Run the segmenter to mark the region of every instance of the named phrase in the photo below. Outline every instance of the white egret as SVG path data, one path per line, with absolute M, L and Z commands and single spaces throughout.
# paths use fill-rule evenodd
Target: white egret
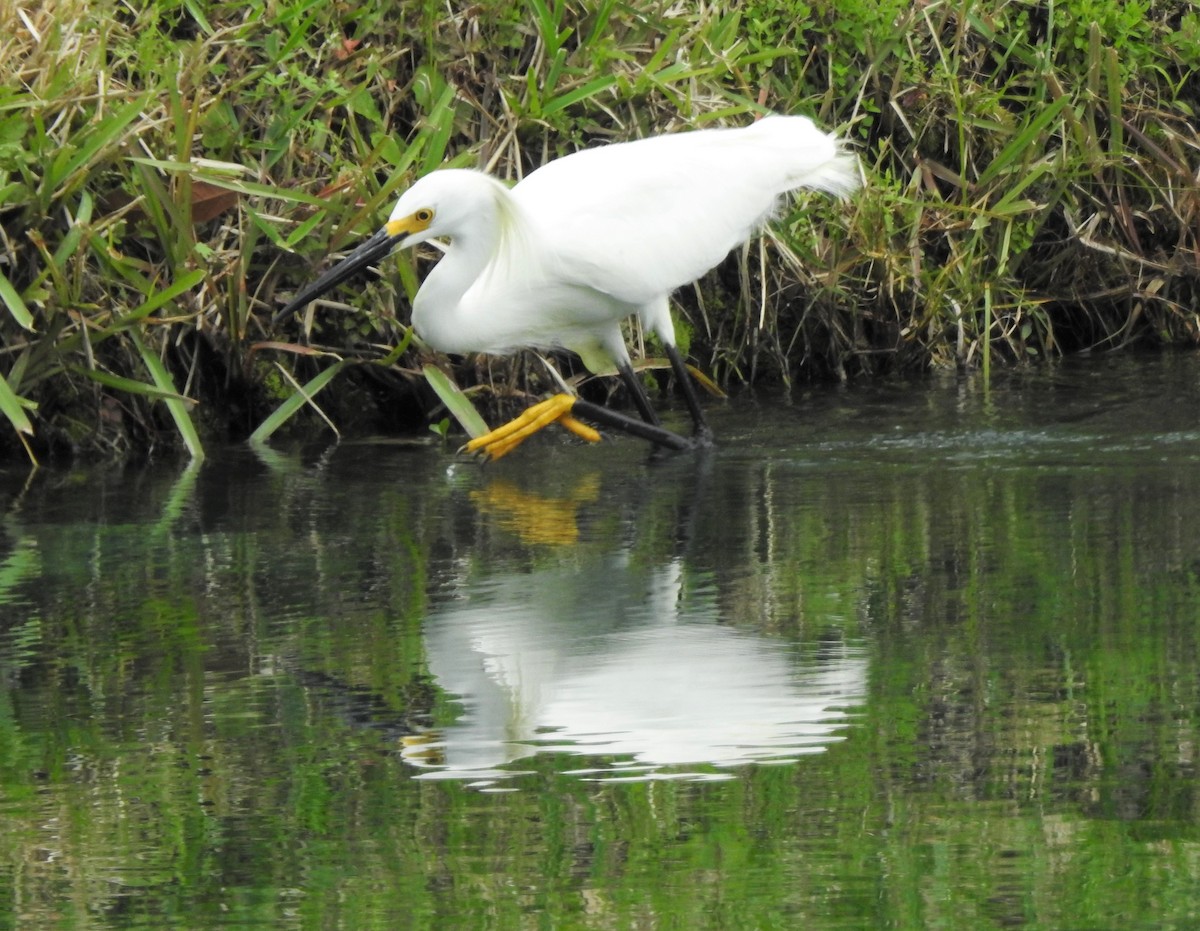
M 821 131 L 805 116 L 771 116 L 744 127 L 681 132 L 583 150 L 547 163 L 510 189 L 486 173 L 457 169 L 438 170 L 421 178 L 400 197 L 384 227 L 300 293 L 275 316 L 276 323 L 388 253 L 439 238 L 445 254 L 424 281 L 413 302 L 412 321 L 416 333 L 432 348 L 449 353 L 508 353 L 525 348 L 565 348 L 578 354 L 590 371 L 618 370 L 628 387 L 644 424 L 563 393 L 534 407 L 508 425 L 472 441 L 467 448 L 498 458 L 535 430 L 556 420 L 593 440 L 599 435 L 571 418 L 571 410 L 675 448 L 710 442 L 710 433 L 676 340 L 667 302 L 672 291 L 699 278 L 768 222 L 784 194 L 804 187 L 845 196 L 858 185 L 857 164 L 833 135 Z M 635 375 L 619 325 L 633 314 L 659 338 L 683 391 L 695 426 L 691 440 L 662 429 Z

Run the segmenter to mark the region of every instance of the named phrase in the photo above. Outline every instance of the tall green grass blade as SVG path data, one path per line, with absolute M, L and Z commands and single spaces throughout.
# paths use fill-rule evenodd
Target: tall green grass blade
M 646 74 L 658 71 L 664 61 L 677 52 L 680 38 L 680 30 L 674 28 L 658 42 L 656 50 L 640 69 L 642 79 Z
M 592 13 L 593 23 L 583 47 L 592 48 L 597 47 L 609 26 L 610 18 L 618 0 L 602 0 Z
M 534 119 L 540 118 L 542 114 L 541 105 L 541 97 L 539 88 L 541 83 L 539 73 L 531 69 L 525 74 L 525 94 L 523 103 L 528 117 Z
M 434 366 L 426 364 L 422 371 L 427 382 L 445 406 L 472 439 L 490 432 L 489 428 L 467 397 L 446 374 Z
M 34 406 L 28 400 L 21 398 L 14 392 L 6 379 L 0 374 L 0 410 L 5 416 L 16 431 L 30 436 L 34 432 L 32 424 L 25 411 L 26 406 Z
M 414 337 L 414 329 L 410 326 L 408 326 L 401 340 L 389 351 L 387 355 L 373 363 L 385 368 L 395 364 L 413 341 Z
M 329 206 L 328 199 L 295 188 L 274 186 L 231 177 L 230 173 L 212 169 L 201 163 L 143 157 L 139 156 L 125 159 L 130 163 L 165 171 L 186 172 L 215 186 L 243 194 L 324 208 Z
M 543 85 L 542 90 L 543 96 L 552 92 L 558 85 L 562 71 L 566 63 L 567 53 L 565 49 L 559 48 L 554 52 L 552 59 L 543 79 Z
M 65 233 L 59 247 L 55 250 L 52 260 L 54 270 L 61 273 L 65 270 L 68 263 L 76 254 L 80 243 L 85 233 L 85 225 L 87 221 L 77 217 L 76 222 L 72 224 Z
M 154 289 L 154 285 L 140 270 L 146 266 L 135 258 L 118 253 L 113 252 L 103 236 L 97 233 L 93 228 L 88 237 L 88 243 L 91 249 L 91 256 L 105 271 L 105 284 L 108 289 L 115 292 L 119 281 L 123 281 L 138 294 L 150 294 Z
M 1099 23 L 1092 21 L 1088 29 L 1088 51 L 1086 63 L 1086 80 L 1090 98 L 1095 101 L 1099 96 L 1104 40 Z
M 447 145 L 455 127 L 454 103 L 457 93 L 454 87 L 448 85 L 439 97 L 433 110 L 428 116 L 435 129 L 431 136 L 424 159 L 425 173 L 439 167 L 445 155 Z
M 84 369 L 80 367 L 71 367 L 71 371 L 83 376 L 105 387 L 155 401 L 173 399 L 183 401 L 187 400 L 172 387 L 164 390 L 156 385 L 97 369 Z
M 128 126 L 147 109 L 149 98 L 139 97 L 90 128 L 83 143 L 77 147 L 68 147 L 60 150 L 61 155 L 50 162 L 53 172 L 49 177 L 52 188 L 61 195 L 61 188 L 78 173 L 82 171 L 101 150 L 118 144 Z
M 347 360 L 339 360 L 313 378 L 276 408 L 249 437 L 249 443 L 254 444 L 264 443 L 282 427 L 306 404 L 311 403 L 311 399 L 333 380 L 336 376 L 347 364 Z
M 120 330 L 124 330 L 141 321 L 182 294 L 188 292 L 205 279 L 206 273 L 203 269 L 195 269 L 183 275 L 168 287 L 157 293 L 127 314 L 123 315 L 111 326 L 100 331 L 101 338 L 106 337 Z
M 1121 77 L 1119 59 L 1116 49 L 1106 48 L 1104 58 L 1110 133 L 1109 149 L 1119 157 L 1125 150 L 1124 125 L 1122 118 L 1123 103 L 1122 98 L 1123 81 Z
M 32 345 L 27 347 L 16 356 L 7 376 L 10 387 L 15 391 L 21 390 L 34 347 Z M 35 402 L 27 400 L 24 403 L 27 408 L 32 409 L 36 408 Z
M 985 187 L 1002 174 L 1013 167 L 1032 144 L 1071 102 L 1067 95 L 1053 101 L 1040 110 L 1013 138 L 988 165 L 980 175 L 977 182 L 979 187 Z
M 543 114 L 548 116 L 566 109 L 582 101 L 591 99 L 610 88 L 617 83 L 617 76 L 609 74 L 597 77 L 574 89 L 566 92 L 546 102 L 542 109 Z
M 129 335 L 162 397 L 185 445 L 194 459 L 204 459 L 203 446 L 188 409 L 189 401 L 176 392 L 173 380 L 156 354 L 149 350 L 136 330 L 132 330 Z
M 196 0 L 184 0 L 184 5 L 206 35 L 211 36 L 214 32 L 213 27 L 207 18 L 204 7 Z
M 0 300 L 5 304 L 16 323 L 25 330 L 32 331 L 34 327 L 33 318 L 20 294 L 5 275 L 0 271 Z
M 1056 156 L 1051 156 L 1027 166 L 1024 172 L 1011 186 L 1006 188 L 1003 195 L 991 208 L 991 212 L 1001 215 L 1016 213 L 1030 208 L 1030 201 L 1017 201 L 1022 193 L 1030 186 L 1040 181 L 1046 174 L 1051 173 L 1060 167 L 1060 159 Z
M 141 205 L 146 214 L 152 222 L 161 244 L 170 244 L 173 240 L 172 232 L 182 221 L 177 212 L 167 186 L 155 171 L 144 165 L 136 165 L 136 175 L 140 183 L 136 189 L 141 198 Z
M 292 249 L 310 235 L 315 228 L 325 221 L 325 211 L 321 210 L 316 212 L 307 220 L 299 224 L 286 238 L 282 243 L 285 248 Z

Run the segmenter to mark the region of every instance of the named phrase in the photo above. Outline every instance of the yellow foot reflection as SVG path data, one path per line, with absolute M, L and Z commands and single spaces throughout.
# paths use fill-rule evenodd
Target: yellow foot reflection
M 488 433 L 469 441 L 464 448 L 471 453 L 478 452 L 494 460 L 508 454 L 527 438 L 557 420 L 563 427 L 590 442 L 597 442 L 601 439 L 598 432 L 570 415 L 576 399 L 573 395 L 559 394 L 530 408 L 518 417 Z

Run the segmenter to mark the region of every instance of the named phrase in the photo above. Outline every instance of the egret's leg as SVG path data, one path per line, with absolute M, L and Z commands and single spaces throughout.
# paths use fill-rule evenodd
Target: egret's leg
M 648 397 L 630 362 L 626 359 L 617 363 L 618 370 L 621 377 L 628 389 L 643 421 L 655 426 L 660 426 L 660 421 L 650 404 Z
M 565 393 L 556 395 L 531 407 L 519 416 L 485 435 L 473 439 L 463 448 L 470 453 L 479 452 L 491 459 L 498 459 L 510 452 L 526 439 L 553 422 L 560 421 L 573 432 L 592 442 L 598 441 L 600 437 L 595 431 L 587 432 L 586 427 L 569 415 L 577 400 L 574 396 Z
M 703 417 L 698 398 L 688 372 L 678 351 L 672 345 L 668 351 L 676 375 L 684 385 L 685 397 L 695 425 L 695 436 L 690 440 L 662 427 L 636 374 L 628 361 L 618 361 L 618 370 L 629 390 L 641 420 L 582 400 L 567 394 L 559 394 L 531 407 L 516 418 L 488 433 L 469 441 L 464 448 L 468 452 L 478 452 L 493 460 L 508 454 L 527 438 L 555 421 L 588 441 L 597 441 L 600 436 L 573 417 L 572 412 L 605 426 L 621 430 L 665 448 L 680 450 L 711 442 L 711 434 Z
M 693 439 L 689 440 L 662 427 L 636 374 L 628 361 L 618 362 L 618 370 L 628 388 L 644 424 L 620 414 L 582 402 L 577 403 L 576 412 L 606 426 L 611 426 L 670 449 L 686 449 L 698 445 L 707 446 L 712 444 L 712 433 L 706 422 L 695 387 L 682 357 L 674 345 L 665 344 L 673 370 L 683 386 L 686 402 L 694 423 Z
M 580 399 L 575 402 L 574 413 L 607 427 L 620 430 L 631 435 L 648 441 L 660 447 L 677 450 L 685 450 L 695 446 L 694 441 L 657 425 L 630 416 Z
M 694 426 L 693 431 L 695 436 L 704 444 L 712 443 L 712 432 L 707 424 L 693 380 L 681 355 L 675 345 L 667 344 L 665 348 L 674 372 L 684 394 L 686 404 L 692 417 Z
M 638 314 L 644 326 L 658 336 L 669 358 L 673 371 L 682 391 L 693 422 L 694 445 L 711 445 L 712 433 L 707 424 L 692 377 L 675 343 L 675 329 L 670 313 L 668 297 L 663 294 L 639 308 Z

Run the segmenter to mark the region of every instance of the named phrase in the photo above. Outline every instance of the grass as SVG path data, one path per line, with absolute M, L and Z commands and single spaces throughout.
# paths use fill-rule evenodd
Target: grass
M 308 317 L 304 336 L 270 330 L 270 314 L 324 259 L 374 229 L 397 193 L 423 173 L 443 165 L 481 165 L 511 180 L 578 147 L 694 126 L 747 122 L 764 109 L 810 113 L 856 142 L 868 186 L 849 206 L 803 199 L 767 235 L 676 300 L 681 332 L 693 360 L 722 384 L 859 376 L 940 366 L 983 368 L 1135 343 L 1194 345 L 1200 335 L 1200 196 L 1197 180 L 1200 18 L 1188 4 L 1069 0 L 1054 3 L 843 3 L 766 0 L 687 11 L 675 4 L 538 0 L 352 5 L 296 0 L 18 3 L 0 8 L 0 403 L 3 453 L 139 456 L 176 446 L 200 457 L 205 443 L 270 435 L 281 428 L 354 430 L 440 425 L 444 413 L 424 374 L 430 362 L 452 370 L 409 338 L 406 309 L 431 256 L 400 258 L 381 280 Z M 541 390 L 538 368 L 517 360 L 453 360 L 453 377 L 477 403 Z

